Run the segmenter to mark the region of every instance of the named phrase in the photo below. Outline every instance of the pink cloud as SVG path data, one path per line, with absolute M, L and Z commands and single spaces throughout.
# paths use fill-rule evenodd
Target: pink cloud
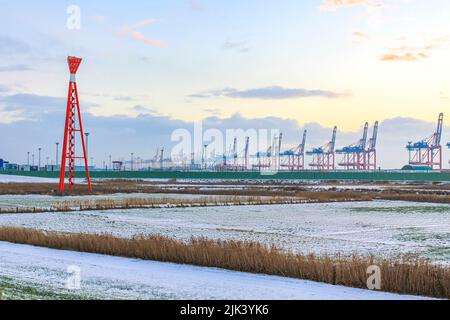
M 449 36 L 445 36 L 436 38 L 429 40 L 423 44 L 419 45 L 413 45 L 409 46 L 405 45 L 400 47 L 392 48 L 388 49 L 387 52 L 380 57 L 380 61 L 408 61 L 410 62 L 414 61 L 418 61 L 426 59 L 430 57 L 430 52 L 434 50 L 439 48 L 447 43 L 450 38 Z M 405 37 L 401 37 L 399 41 L 405 41 L 409 40 Z
M 146 19 L 148 20 L 139 21 L 132 24 L 123 26 L 118 32 L 119 36 L 129 36 L 136 40 L 137 40 L 147 45 L 161 48 L 166 47 L 165 43 L 159 40 L 153 39 L 148 38 L 141 33 L 142 32 L 137 31 L 137 29 L 141 29 L 156 22 L 156 20 L 150 19 Z
M 162 48 L 167 46 L 162 42 L 163 41 L 152 39 L 146 38 L 144 35 L 137 31 L 132 31 L 131 34 L 132 37 L 137 40 L 147 45 Z
M 352 33 L 353 43 L 358 44 L 360 44 L 368 40 L 369 40 L 369 36 L 367 34 L 360 32 L 354 32 Z
M 413 52 L 407 52 L 405 53 L 390 53 L 382 55 L 380 58 L 381 61 L 417 61 L 425 59 L 429 57 L 426 53 L 422 52 L 417 52 L 419 53 Z

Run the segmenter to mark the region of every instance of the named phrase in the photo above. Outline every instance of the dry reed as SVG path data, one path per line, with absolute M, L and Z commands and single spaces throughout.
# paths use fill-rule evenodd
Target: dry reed
M 376 265 L 381 268 L 382 276 L 382 290 L 388 292 L 442 298 L 450 298 L 450 267 L 434 264 L 425 260 L 404 259 L 390 260 L 385 259 L 377 260 L 370 257 L 355 257 L 351 258 L 288 254 L 274 247 L 269 248 L 258 243 L 250 242 L 226 241 L 217 241 L 201 238 L 183 242 L 160 236 L 140 236 L 132 238 L 119 238 L 107 235 L 69 234 L 51 233 L 29 229 L 0 227 L 0 241 L 40 246 L 56 249 L 77 251 L 184 264 L 221 268 L 238 271 L 282 276 L 315 281 L 358 288 L 366 288 L 367 274 L 367 266 Z
M 14 214 L 33 213 L 56 212 L 91 211 L 96 210 L 138 209 L 147 208 L 173 208 L 196 207 L 229 206 L 261 205 L 292 204 L 305 203 L 310 201 L 295 198 L 285 197 L 254 197 L 232 196 L 221 197 L 213 196 L 202 197 L 187 199 L 179 199 L 166 197 L 150 198 L 133 198 L 111 199 L 68 199 L 60 202 L 56 202 L 49 207 L 8 207 L 0 208 L 0 214 Z

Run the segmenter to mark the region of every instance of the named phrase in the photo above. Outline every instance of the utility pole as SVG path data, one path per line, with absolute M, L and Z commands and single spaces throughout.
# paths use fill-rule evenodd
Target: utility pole
M 109 155 L 109 167 L 111 171 L 112 169 L 112 155 Z
M 27 164 L 29 167 L 30 163 L 30 152 L 27 152 Z
M 131 171 L 135 170 L 134 169 L 134 163 L 133 165 L 134 159 L 134 153 L 131 153 Z
M 162 171 L 164 168 L 164 148 L 162 148 L 161 151 L 161 157 L 160 162 L 161 160 L 160 165 Z
M 208 145 L 206 144 L 205 143 L 204 148 L 202 152 L 202 169 L 206 170 L 207 153 L 207 149 Z
M 35 163 L 35 156 L 36 155 L 32 154 L 32 164 L 34 167 Z
M 88 132 L 85 133 L 86 139 L 86 157 L 88 157 L 89 153 L 89 139 L 90 133 Z
M 193 170 L 195 166 L 195 154 L 193 151 L 191 154 L 191 170 Z
M 42 148 L 40 146 L 38 149 L 38 161 L 39 171 L 41 167 L 41 152 Z
M 58 166 L 59 164 L 59 160 L 58 162 L 59 158 L 58 156 L 59 152 L 59 142 L 56 142 L 56 155 L 55 160 L 56 158 L 55 166 Z

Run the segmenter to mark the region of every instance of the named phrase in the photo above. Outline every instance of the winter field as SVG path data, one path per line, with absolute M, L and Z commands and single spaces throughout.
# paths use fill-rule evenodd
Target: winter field
M 8 226 L 34 228 L 39 230 L 78 233 L 108 233 L 121 237 L 131 237 L 137 235 L 158 234 L 186 241 L 192 237 L 203 237 L 226 240 L 248 240 L 276 246 L 288 251 L 299 253 L 313 253 L 321 255 L 373 255 L 383 257 L 397 257 L 401 255 L 409 255 L 431 259 L 438 262 L 450 263 L 450 205 L 405 202 L 374 201 L 364 202 L 254 206 L 211 207 L 199 208 L 172 208 L 86 211 L 65 213 L 9 214 L 0 215 L 0 226 Z M 31 195 L 29 196 L 0 196 L 0 206 L 23 205 L 48 206 L 55 198 L 48 196 Z M 171 195 L 175 197 L 197 197 L 197 195 Z M 156 195 L 144 195 L 150 197 Z
M 24 299 L 169 299 L 214 299 L 271 300 L 330 299 L 357 300 L 361 299 L 386 300 L 420 299 L 420 298 L 324 284 L 273 276 L 269 276 L 176 264 L 146 261 L 92 254 L 53 250 L 22 245 L 0 243 L 0 282 L 3 288 L 3 298 L 19 296 Z M 80 286 L 66 287 L 72 275 L 67 272 L 71 266 L 76 266 L 80 272 Z
M 19 208 L 19 214 L 0 214 L 0 227 L 16 227 L 67 233 L 111 234 L 125 239 L 139 235 L 161 235 L 183 241 L 201 237 L 210 239 L 251 241 L 275 246 L 287 252 L 336 256 L 370 255 L 383 258 L 397 258 L 404 255 L 427 259 L 440 264 L 450 264 L 450 204 L 441 204 L 380 200 L 360 202 L 314 203 L 279 205 L 127 209 L 40 213 L 20 213 L 20 208 L 49 208 L 56 203 L 105 200 L 138 199 L 193 200 L 205 198 L 203 194 L 173 193 L 129 193 L 106 195 L 61 197 L 45 195 L 0 195 L 0 208 Z M 363 290 L 280 277 L 246 273 L 209 268 L 65 251 L 0 242 L 0 298 L 55 299 L 415 299 L 415 297 Z M 81 290 L 67 290 L 65 281 L 71 276 L 67 271 L 70 266 L 80 267 Z M 245 190 L 247 185 L 213 184 L 194 184 L 197 190 Z M 10 178 L 0 175 L 2 182 L 34 183 L 57 182 L 52 179 L 18 177 Z M 188 181 L 179 184 L 164 183 L 152 185 L 165 190 L 191 189 L 193 184 Z M 383 187 L 343 185 L 337 188 L 370 190 Z M 312 185 L 307 188 L 318 192 L 332 188 L 327 185 Z M 227 196 L 214 195 L 213 198 L 226 200 Z

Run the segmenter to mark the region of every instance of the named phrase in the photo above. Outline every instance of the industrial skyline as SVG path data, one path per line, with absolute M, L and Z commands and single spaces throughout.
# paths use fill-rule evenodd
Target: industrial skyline
M 334 124 L 339 126 L 336 148 L 345 146 L 359 138 L 363 122 L 380 120 L 379 160 L 384 168 L 398 168 L 407 163 L 408 155 L 404 148 L 408 141 L 417 141 L 434 130 L 436 114 L 447 111 L 450 93 L 450 80 L 447 72 L 450 28 L 450 6 L 447 1 L 280 1 L 276 2 L 240 1 L 136 1 L 131 4 L 76 1 L 81 18 L 79 28 L 71 29 L 66 25 L 74 14 L 66 3 L 43 2 L 28 4 L 31 10 L 21 11 L 21 2 L 5 3 L 1 23 L 5 31 L 0 34 L 0 133 L 6 138 L 0 149 L 1 155 L 15 162 L 26 163 L 27 151 L 38 156 L 38 148 L 42 148 L 42 162 L 48 157 L 54 159 L 54 144 L 61 139 L 61 116 L 64 112 L 67 77 L 63 61 L 68 54 L 84 56 L 79 88 L 87 129 L 91 134 L 92 155 L 100 164 L 112 154 L 114 158 L 127 158 L 131 151 L 143 158 L 152 158 L 155 148 L 170 147 L 170 133 L 179 128 L 192 128 L 194 121 L 204 120 L 205 126 L 223 130 L 229 128 L 276 128 L 284 132 L 286 145 L 297 145 L 305 128 L 309 133 L 307 149 L 328 140 Z M 448 120 L 444 119 L 443 144 L 450 140 Z M 448 151 L 444 150 L 444 164 L 448 163 Z

